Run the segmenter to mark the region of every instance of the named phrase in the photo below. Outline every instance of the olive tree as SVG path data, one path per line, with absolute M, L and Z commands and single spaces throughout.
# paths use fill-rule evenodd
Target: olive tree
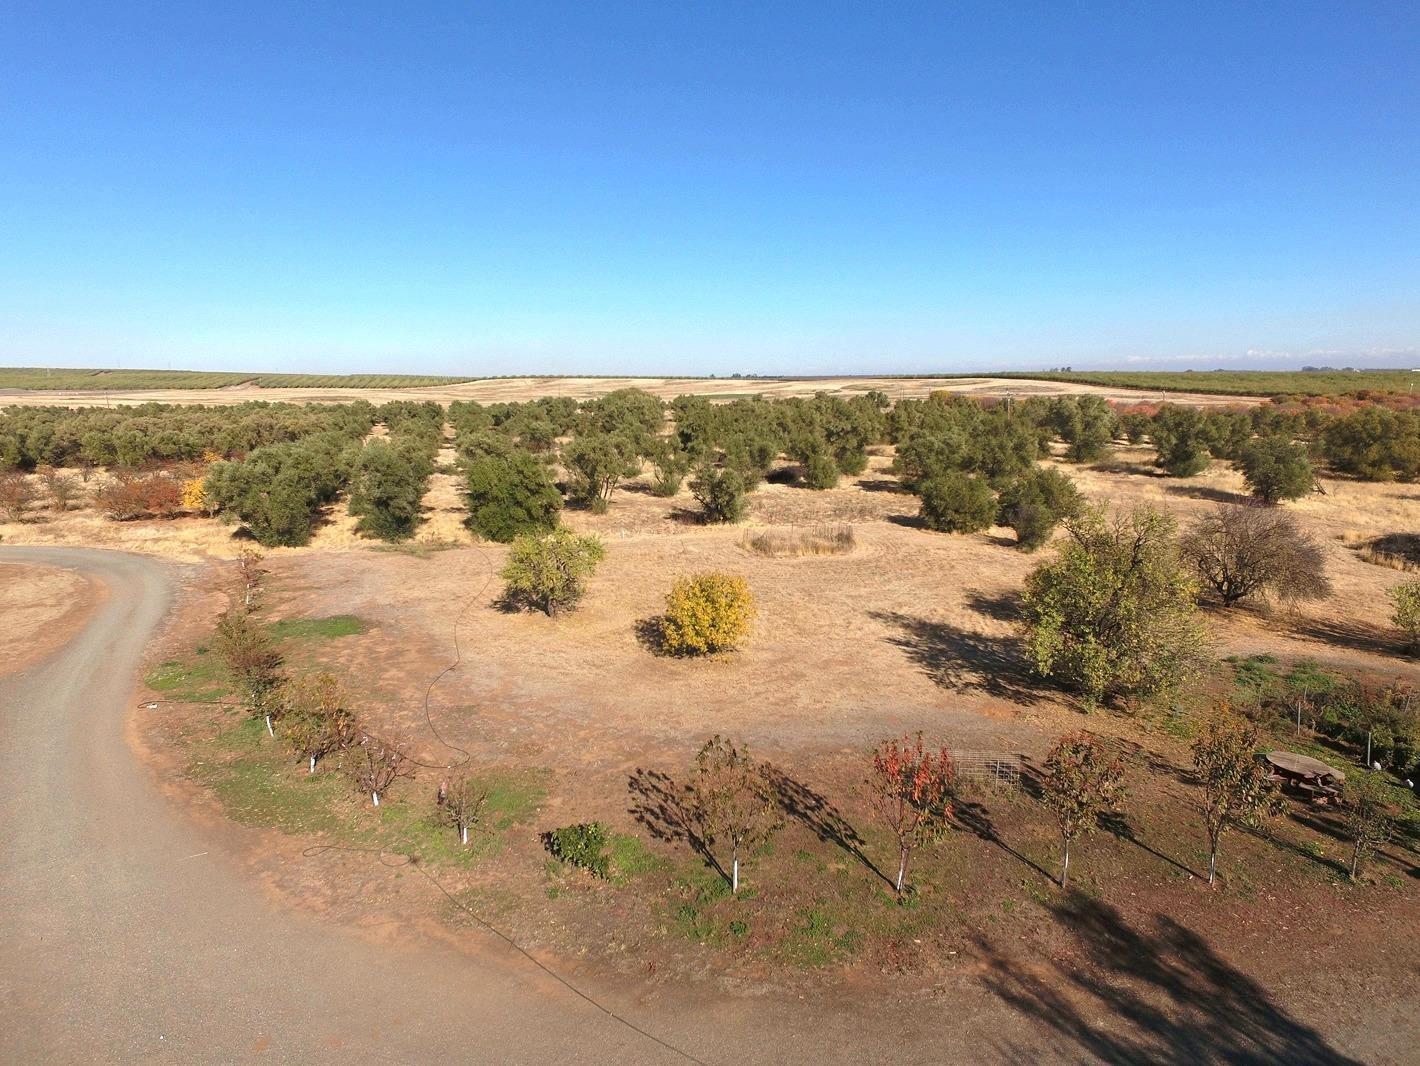
M 1024 599 L 1027 646 L 1038 672 L 1082 693 L 1090 705 L 1117 698 L 1147 698 L 1170 690 L 1194 674 L 1205 658 L 1206 636 L 1196 606 L 1197 584 L 1183 567 L 1174 538 L 1174 522 L 1169 516 L 1146 507 L 1111 517 L 1101 508 L 1090 508 L 1064 524 L 1069 535 L 1052 561 L 1043 564 L 1027 577 Z
M 587 580 L 604 557 L 605 549 L 596 535 L 578 535 L 563 527 L 545 534 L 523 534 L 513 541 L 509 557 L 500 574 L 505 583 L 505 599 L 514 604 L 536 607 L 551 616 L 576 606 L 584 594 Z
M 1299 498 L 1309 492 L 1315 483 L 1315 474 L 1306 448 L 1280 436 L 1271 436 L 1252 441 L 1242 448 L 1239 458 L 1239 466 L 1251 493 L 1261 501 L 1270 504 Z
M 504 455 L 482 455 L 469 461 L 466 466 L 468 525 L 478 535 L 492 540 L 509 542 L 521 533 L 547 531 L 557 526 L 562 499 L 547 468 L 535 457 L 522 449 L 515 449 Z
M 1406 636 L 1411 648 L 1420 648 L 1420 579 L 1411 579 L 1396 586 L 1390 590 L 1389 596 L 1394 606 L 1391 620 Z
M 998 498 L 998 522 L 1013 529 L 1017 536 L 1017 545 L 1021 550 L 1029 552 L 1041 547 L 1061 521 L 1078 517 L 1084 504 L 1083 498 L 1070 477 L 1050 467 L 1032 467 L 1005 487 Z

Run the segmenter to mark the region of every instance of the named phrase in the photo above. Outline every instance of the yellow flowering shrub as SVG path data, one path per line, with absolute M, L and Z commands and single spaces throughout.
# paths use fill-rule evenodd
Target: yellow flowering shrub
M 667 597 L 661 637 L 662 650 L 672 654 L 704 654 L 733 649 L 745 638 L 756 613 L 751 593 L 744 578 L 722 573 L 702 573 L 677 580 Z
M 199 512 L 206 509 L 207 501 L 207 496 L 204 486 L 204 478 L 196 477 L 185 480 L 182 485 L 181 502 L 182 510 L 190 512 Z

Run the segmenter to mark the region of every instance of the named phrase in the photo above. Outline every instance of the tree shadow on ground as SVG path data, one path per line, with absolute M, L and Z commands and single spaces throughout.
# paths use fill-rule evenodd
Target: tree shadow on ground
M 952 813 L 953 821 L 961 828 L 972 833 L 980 839 L 995 845 L 1048 881 L 1056 881 L 1055 877 L 1032 859 L 1010 846 L 999 834 L 990 816 L 989 810 L 982 804 L 974 801 L 958 800 L 953 804 Z
M 995 697 L 1026 705 L 1037 703 L 1041 695 L 1022 653 L 1022 642 L 1017 637 L 994 637 L 964 630 L 946 623 L 931 621 L 895 612 L 873 611 L 869 616 L 896 628 L 900 632 L 886 638 L 888 642 L 901 649 L 939 686 L 960 692 L 981 691 Z
M 1253 500 L 1251 496 L 1220 489 L 1210 486 L 1189 484 L 1185 483 L 1166 486 L 1165 491 L 1172 495 L 1220 503 L 1248 503 Z
M 1183 862 L 1159 850 L 1141 837 L 1126 815 L 1108 811 L 1099 818 L 1099 825 L 1117 839 L 1131 844 L 1180 871 L 1192 877 L 1202 877 L 1206 876 L 1195 871 Z
M 628 790 L 633 799 L 628 811 L 638 823 L 644 827 L 652 838 L 663 843 L 685 843 L 720 875 L 728 878 L 704 838 L 701 819 L 697 813 L 687 786 L 680 784 L 664 772 L 639 768 L 628 777 Z
M 1015 623 L 1020 621 L 1024 607 L 1023 595 L 1016 590 L 995 594 L 991 594 L 978 590 L 967 590 L 965 594 L 965 603 L 968 608 L 993 620 L 1006 623 Z
M 865 491 L 903 495 L 908 494 L 905 486 L 895 479 L 881 478 L 864 478 L 857 483 L 857 487 Z
M 1381 629 L 1336 618 L 1298 617 L 1291 628 L 1294 634 L 1325 643 L 1383 656 L 1397 656 L 1404 650 L 1389 629 Z
M 1166 915 L 1154 915 L 1152 929 L 1134 927 L 1111 905 L 1073 891 L 1050 906 L 1058 921 L 1072 935 L 1082 957 L 1011 959 L 981 937 L 974 940 L 987 969 L 985 984 L 1012 1007 L 1047 1027 L 1068 1046 L 1067 1057 L 1125 1064 L 1184 1066 L 1205 1062 L 1244 1064 L 1298 1063 L 1360 1066 L 1357 1061 L 1332 1048 L 1323 1035 L 1277 1005 L 1264 986 L 1220 957 L 1197 933 Z M 1039 1062 L 1040 1048 L 1002 1036 L 995 1050 L 1004 1061 L 1023 1064 Z
M 796 820 L 815 834 L 820 841 L 836 846 L 860 863 L 891 887 L 894 882 L 865 854 L 865 841 L 840 810 L 825 797 L 778 767 L 770 767 L 769 782 L 776 800 L 786 817 Z

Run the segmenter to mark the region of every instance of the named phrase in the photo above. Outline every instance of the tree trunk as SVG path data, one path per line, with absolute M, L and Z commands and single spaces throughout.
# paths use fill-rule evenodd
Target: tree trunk
M 372 791 L 373 806 L 378 807 L 380 804 L 379 796 L 377 791 Z
M 270 715 L 268 713 L 265 717 L 265 723 L 268 730 L 268 734 L 274 738 L 274 732 Z
M 1213 843 L 1210 849 L 1210 853 L 1208 875 L 1208 883 L 1211 887 L 1215 882 L 1217 855 L 1217 844 Z
M 739 868 L 738 845 L 735 845 L 732 852 L 732 859 L 731 882 L 732 894 L 737 894 L 739 879 Z
M 1361 851 L 1361 844 L 1359 840 L 1354 844 L 1353 855 L 1350 867 L 1350 880 L 1354 882 L 1357 876 Z
M 313 774 L 316 766 L 316 756 L 312 755 L 311 754 L 309 762 L 309 768 L 308 773 Z
M 1066 887 L 1068 879 L 1068 872 L 1070 859 L 1069 842 L 1069 838 L 1063 838 L 1063 852 L 1060 885 L 1063 890 Z
M 895 885 L 896 895 L 900 898 L 902 894 L 908 862 L 909 852 L 908 848 L 900 848 L 900 863 Z
M 467 846 L 468 842 L 468 826 L 464 824 L 461 828 L 462 845 Z

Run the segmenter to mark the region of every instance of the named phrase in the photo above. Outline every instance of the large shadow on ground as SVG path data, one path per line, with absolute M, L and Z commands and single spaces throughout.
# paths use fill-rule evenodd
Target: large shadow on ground
M 1068 1049 L 1067 1056 L 1123 1064 L 1183 1066 L 1205 1063 L 1360 1065 L 1331 1047 L 1320 1033 L 1276 1004 L 1265 987 L 1221 958 L 1199 935 L 1166 915 L 1155 915 L 1150 929 L 1134 927 L 1110 905 L 1073 892 L 1052 906 L 1061 925 L 1071 933 L 1079 956 L 1070 959 L 1008 958 L 980 939 L 977 944 L 987 965 L 986 984 L 1011 1006 L 1050 1029 Z M 1006 1061 L 1025 1064 L 1039 1061 L 1039 1049 L 1027 1038 L 1018 1043 L 1003 1035 L 996 1049 Z
M 888 642 L 901 649 L 939 686 L 959 692 L 980 691 L 995 697 L 1026 705 L 1037 703 L 1041 695 L 1037 680 L 1031 673 L 1019 638 L 1012 636 L 994 637 L 970 631 L 942 622 L 935 622 L 897 612 L 873 611 L 869 615 L 895 629 Z

